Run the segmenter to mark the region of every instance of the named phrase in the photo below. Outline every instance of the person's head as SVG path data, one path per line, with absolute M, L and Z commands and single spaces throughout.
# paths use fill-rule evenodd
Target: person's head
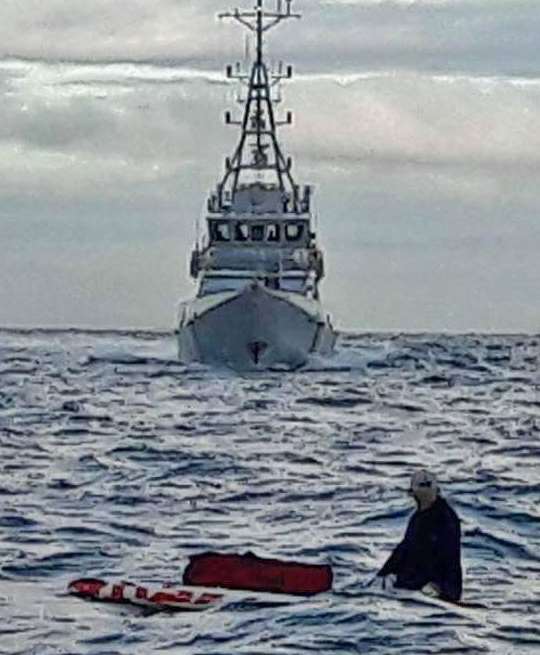
M 424 468 L 413 473 L 410 484 L 409 493 L 415 500 L 420 510 L 427 509 L 434 503 L 437 498 L 439 491 L 435 475 Z

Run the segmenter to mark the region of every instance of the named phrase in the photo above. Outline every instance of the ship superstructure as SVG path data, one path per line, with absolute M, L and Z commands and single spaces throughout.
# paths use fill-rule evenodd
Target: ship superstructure
M 264 34 L 284 20 L 299 18 L 291 9 L 292 0 L 277 0 L 274 11 L 265 10 L 264 0 L 256 0 L 255 8 L 224 13 L 219 17 L 234 19 L 255 35 L 256 54 L 248 71 L 239 64 L 227 67 L 227 77 L 238 81 L 241 87 L 242 116 L 235 118 L 226 111 L 225 122 L 240 129 L 240 137 L 232 157 L 226 158 L 224 175 L 208 199 L 205 236 L 192 251 L 190 271 L 198 286 L 196 298 L 180 304 L 177 333 L 180 360 L 223 363 L 237 369 L 257 369 L 275 366 L 296 367 L 305 363 L 310 353 L 328 354 L 334 348 L 335 334 L 328 317 L 323 313 L 319 296 L 319 284 L 324 274 L 323 255 L 317 246 L 311 209 L 311 186 L 298 186 L 292 176 L 292 159 L 284 155 L 277 137 L 278 127 L 292 123 L 291 111 L 281 120 L 276 114 L 281 80 L 292 78 L 292 68 L 281 63 L 270 71 L 264 59 Z

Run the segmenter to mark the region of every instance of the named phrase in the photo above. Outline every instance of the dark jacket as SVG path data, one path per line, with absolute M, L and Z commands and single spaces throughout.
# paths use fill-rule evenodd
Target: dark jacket
M 417 510 L 410 519 L 403 541 L 396 547 L 387 561 L 378 573 L 379 577 L 394 573 L 397 577 L 395 587 L 417 590 L 421 589 L 429 582 L 435 583 L 441 589 L 441 598 L 451 601 L 459 601 L 462 591 L 462 573 L 460 559 L 460 540 L 461 534 L 459 518 L 443 497 L 439 497 L 431 507 L 423 511 Z

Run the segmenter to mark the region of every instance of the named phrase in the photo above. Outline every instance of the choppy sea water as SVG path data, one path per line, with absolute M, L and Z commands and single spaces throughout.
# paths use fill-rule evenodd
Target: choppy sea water
M 344 335 L 333 360 L 314 362 L 304 371 L 243 376 L 199 366 L 185 367 L 176 362 L 173 337 L 156 333 L 23 332 L 0 331 L 0 653 L 54 654 L 174 653 L 211 655 L 315 652 L 329 654 L 537 653 L 540 649 L 540 338 L 531 336 Z M 65 595 L 66 584 L 75 577 L 92 576 L 148 582 L 180 581 L 188 555 L 210 549 L 333 564 L 335 576 L 333 593 L 277 607 L 235 602 L 205 613 L 146 613 L 140 609 L 88 603 Z M 405 493 L 411 471 L 422 464 L 436 470 L 445 494 L 462 519 L 465 599 L 479 607 L 457 608 L 413 594 L 393 597 L 374 587 L 364 591 L 361 584 L 379 567 L 403 533 L 412 505 Z

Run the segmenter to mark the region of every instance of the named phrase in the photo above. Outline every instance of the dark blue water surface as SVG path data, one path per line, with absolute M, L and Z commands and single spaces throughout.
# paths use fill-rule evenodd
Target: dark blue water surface
M 4 332 L 0 332 L 0 653 L 54 654 L 172 653 L 213 655 L 323 653 L 333 654 L 540 653 L 540 409 L 539 338 L 529 336 L 344 335 L 335 359 L 312 362 L 306 371 L 241 376 L 198 366 L 186 368 L 176 361 L 172 336 L 158 333 Z M 68 580 L 85 575 L 159 583 L 180 580 L 188 555 L 208 549 L 331 563 L 336 574 L 333 593 L 276 607 L 235 602 L 201 614 L 147 613 L 140 609 L 89 603 L 64 595 Z M 361 587 L 401 537 L 412 506 L 405 492 L 411 471 L 422 464 L 436 470 L 444 493 L 463 520 L 464 599 L 477 607 L 456 608 L 417 594 L 397 596 Z

